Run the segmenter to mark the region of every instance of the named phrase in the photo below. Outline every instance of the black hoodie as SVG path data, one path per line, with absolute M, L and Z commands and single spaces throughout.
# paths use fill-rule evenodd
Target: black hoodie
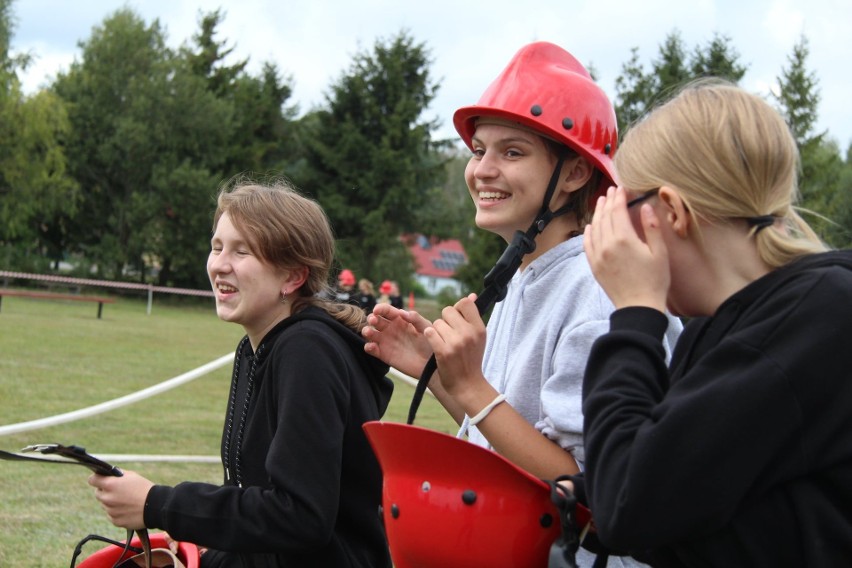
M 174 487 L 156 486 L 149 492 L 145 508 L 145 526 L 166 530 L 174 538 L 211 548 L 202 558 L 202 566 L 289 567 L 382 567 L 391 565 L 378 511 L 382 491 L 381 471 L 362 429 L 363 422 L 379 419 L 385 411 L 394 386 L 385 376 L 388 366 L 363 352 L 364 339 L 319 309 L 308 308 L 276 325 L 262 340 L 255 354 L 245 337 L 237 349 L 230 397 L 222 440 L 222 458 L 225 469 L 224 486 L 187 482 Z
M 661 313 L 645 308 L 626 308 L 611 314 L 611 331 L 594 343 L 584 380 L 584 401 L 586 458 L 585 489 L 602 543 L 661 567 L 700 566 L 748 567 L 841 566 L 852 562 L 852 251 L 841 251 L 808 256 L 763 276 L 726 300 L 712 317 L 690 320 L 674 351 L 670 369 L 666 369 L 661 340 L 667 322 Z

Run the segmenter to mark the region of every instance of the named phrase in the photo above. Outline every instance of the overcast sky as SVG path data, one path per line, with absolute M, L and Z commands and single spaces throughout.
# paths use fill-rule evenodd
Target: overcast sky
M 432 51 L 432 75 L 442 83 L 429 112 L 444 123 L 436 136 L 456 137 L 450 118 L 455 108 L 473 103 L 523 44 L 539 40 L 555 42 L 595 69 L 600 83 L 611 98 L 615 98 L 615 80 L 630 57 L 630 49 L 636 46 L 647 71 L 666 35 L 678 29 L 689 51 L 698 46 L 706 46 L 717 32 L 729 37 L 747 71 L 741 86 L 767 96 L 802 33 L 809 39 L 808 68 L 817 75 L 822 98 L 819 108 L 819 128 L 838 142 L 843 152 L 852 141 L 852 5 L 849 0 L 524 0 L 518 1 L 432 0 L 409 2 L 402 0 L 128 0 L 16 0 L 12 7 L 16 27 L 12 42 L 12 52 L 29 52 L 37 59 L 22 79 L 26 92 L 32 92 L 80 57 L 79 42 L 89 38 L 93 27 L 101 24 L 105 17 L 123 6 L 130 7 L 148 23 L 157 18 L 165 28 L 170 45 L 177 46 L 189 40 L 198 28 L 198 13 L 222 8 L 226 16 L 219 29 L 219 38 L 235 48 L 235 57 L 250 58 L 250 72 L 256 73 L 264 61 L 272 61 L 294 80 L 294 94 L 289 103 L 297 103 L 302 113 L 323 102 L 330 84 L 349 68 L 354 53 L 371 50 L 377 39 L 388 39 L 404 29 Z

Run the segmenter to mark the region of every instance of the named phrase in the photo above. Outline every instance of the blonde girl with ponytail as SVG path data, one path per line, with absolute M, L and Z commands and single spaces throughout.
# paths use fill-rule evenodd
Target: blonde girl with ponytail
M 795 142 L 781 115 L 759 97 L 731 84 L 704 81 L 689 86 L 629 130 L 614 161 L 620 184 L 599 200 L 584 243 L 594 275 L 615 305 L 609 329 L 593 346 L 584 379 L 586 472 L 574 477 L 574 488 L 591 506 L 600 542 L 616 550 L 627 551 L 655 566 L 836 566 L 848 564 L 852 550 L 852 485 L 842 480 L 852 479 L 852 348 L 852 252 L 830 250 L 796 212 L 798 155 Z M 666 307 L 689 320 L 667 366 L 662 343 Z

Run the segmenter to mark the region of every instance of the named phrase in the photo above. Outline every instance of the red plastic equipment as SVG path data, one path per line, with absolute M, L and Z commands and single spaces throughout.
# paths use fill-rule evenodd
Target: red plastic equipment
M 97 551 L 78 564 L 76 568 L 112 568 L 121 555 L 123 548 L 113 545 L 109 545 Z M 199 550 L 196 545 L 180 541 L 178 545 L 177 555 L 187 568 L 199 568 L 200 562 Z M 149 536 L 152 549 L 157 548 L 168 548 L 164 533 L 151 533 Z M 137 536 L 131 540 L 131 546 L 141 547 L 141 542 Z M 124 559 L 130 558 L 136 553 L 128 553 Z
M 494 452 L 448 435 L 412 425 L 372 421 L 363 426 L 383 471 L 383 517 L 395 568 L 438 566 L 443 568 L 479 566 L 517 568 L 546 567 L 550 547 L 561 533 L 558 512 L 551 499 L 549 486 Z

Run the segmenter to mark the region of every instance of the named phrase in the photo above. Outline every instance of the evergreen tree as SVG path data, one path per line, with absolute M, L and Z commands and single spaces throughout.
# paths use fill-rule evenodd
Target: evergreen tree
M 53 245 L 53 237 L 62 241 L 61 231 L 54 235 L 48 233 L 44 222 L 64 210 L 74 213 L 78 202 L 78 188 L 66 171 L 66 157 L 62 144 L 70 128 L 64 104 L 50 92 L 42 91 L 29 97 L 23 95 L 17 72 L 26 68 L 30 58 L 25 55 L 11 55 L 11 40 L 14 30 L 11 0 L 0 0 L 0 265 L 21 270 L 42 270 L 48 267 L 32 264 L 47 257 L 57 260 L 61 252 Z
M 643 116 L 647 111 L 655 88 L 653 75 L 646 73 L 639 59 L 638 47 L 632 47 L 630 60 L 622 66 L 622 74 L 616 78 L 616 96 L 615 107 L 618 124 L 619 132 L 624 133 L 629 126 Z
M 417 43 L 404 31 L 388 40 L 376 42 L 372 51 L 355 54 L 351 67 L 332 86 L 327 96 L 328 108 L 314 111 L 301 122 L 307 151 L 306 162 L 297 184 L 315 196 L 327 211 L 338 238 L 338 255 L 344 265 L 373 280 L 386 277 L 388 271 L 398 268 L 402 244 L 399 240 L 401 234 L 417 231 L 417 215 L 434 187 L 443 181 L 444 172 L 443 159 L 438 151 L 444 144 L 431 138 L 438 122 L 422 120 L 422 115 L 434 97 L 439 86 L 433 82 L 429 69 L 431 62 L 425 45 Z M 409 263 L 405 269 L 409 274 L 413 268 Z
M 220 166 L 226 160 L 231 110 L 206 90 L 206 85 L 165 46 L 165 36 L 157 21 L 148 26 L 130 9 L 121 9 L 107 18 L 82 45 L 82 59 L 58 77 L 54 89 L 71 104 L 69 113 L 74 131 L 67 144 L 74 175 L 83 189 L 85 215 L 68 219 L 78 252 L 106 278 L 127 278 L 128 272 L 143 282 L 151 269 L 159 268 L 158 284 L 206 286 L 206 277 L 198 267 L 207 250 L 210 229 L 211 199 L 220 178 Z
M 848 199 L 840 184 L 843 166 L 837 146 L 826 138 L 826 132 L 814 132 L 818 117 L 818 108 L 821 96 L 816 75 L 807 68 L 809 49 L 807 38 L 803 35 L 799 38 L 787 60 L 788 65 L 784 67 L 778 80 L 778 92 L 773 94 L 797 143 L 801 164 L 799 182 L 801 205 L 804 209 L 816 213 L 807 219 L 826 241 L 834 245 L 846 244 L 852 231 L 852 225 L 844 225 L 842 221 L 844 207 Z M 840 223 L 835 220 L 835 214 L 841 217 Z
M 691 63 L 692 76 L 697 77 L 716 77 L 725 79 L 734 83 L 738 83 L 746 73 L 748 67 L 738 64 L 739 54 L 732 46 L 730 38 L 717 33 L 703 50 L 699 47 L 695 48 Z
M 255 78 L 246 72 L 248 58 L 231 64 L 226 64 L 226 60 L 232 53 L 235 47 L 228 47 L 224 41 L 216 41 L 217 29 L 224 17 L 220 9 L 200 17 L 198 34 L 193 36 L 193 45 L 184 47 L 181 52 L 192 73 L 204 79 L 208 91 L 218 99 L 227 102 L 231 109 L 230 133 L 226 160 L 222 167 L 226 178 L 245 172 L 287 172 L 287 166 L 299 159 L 294 120 L 296 108 L 284 106 L 292 94 L 291 79 L 281 76 L 275 64 L 268 62 L 263 64 L 261 74 Z
M 807 71 L 807 58 L 809 54 L 808 40 L 802 35 L 793 48 L 792 54 L 787 59 L 789 66 L 782 69 L 781 75 L 778 79 L 779 91 L 775 96 L 800 149 L 812 142 L 819 142 L 823 139 L 824 133 L 815 134 L 814 129 L 818 116 L 817 111 L 821 96 L 818 88 L 818 81 L 814 72 Z
M 659 101 L 668 99 L 682 86 L 692 79 L 693 75 L 687 60 L 687 49 L 679 31 L 674 29 L 666 38 L 659 48 L 658 58 L 651 63 L 655 80 L 652 96 L 651 106 Z
M 841 165 L 837 184 L 836 199 L 834 204 L 833 217 L 837 224 L 837 230 L 832 236 L 831 243 L 839 248 L 852 248 L 852 188 L 852 153 L 852 143 L 846 150 L 845 159 Z
M 699 77 L 720 77 L 736 83 L 744 76 L 747 68 L 739 63 L 739 55 L 732 45 L 728 37 L 717 33 L 705 47 L 695 46 L 691 56 L 687 56 L 687 48 L 678 30 L 673 30 L 658 48 L 658 57 L 651 62 L 651 70 L 647 73 L 639 58 L 638 47 L 631 48 L 631 58 L 622 67 L 622 73 L 616 79 L 615 107 L 620 135 L 623 136 L 627 128 L 656 105 L 668 99 L 687 83 Z
M 196 75 L 206 79 L 209 90 L 215 94 L 221 96 L 227 95 L 240 74 L 244 71 L 248 63 L 248 59 L 242 59 L 232 65 L 224 65 L 224 60 L 233 53 L 235 47 L 227 47 L 224 42 L 216 42 L 217 27 L 223 22 L 224 16 L 220 9 L 201 16 L 199 23 L 199 30 L 192 38 L 197 51 L 187 47 L 183 49 L 183 55 L 191 71 Z

